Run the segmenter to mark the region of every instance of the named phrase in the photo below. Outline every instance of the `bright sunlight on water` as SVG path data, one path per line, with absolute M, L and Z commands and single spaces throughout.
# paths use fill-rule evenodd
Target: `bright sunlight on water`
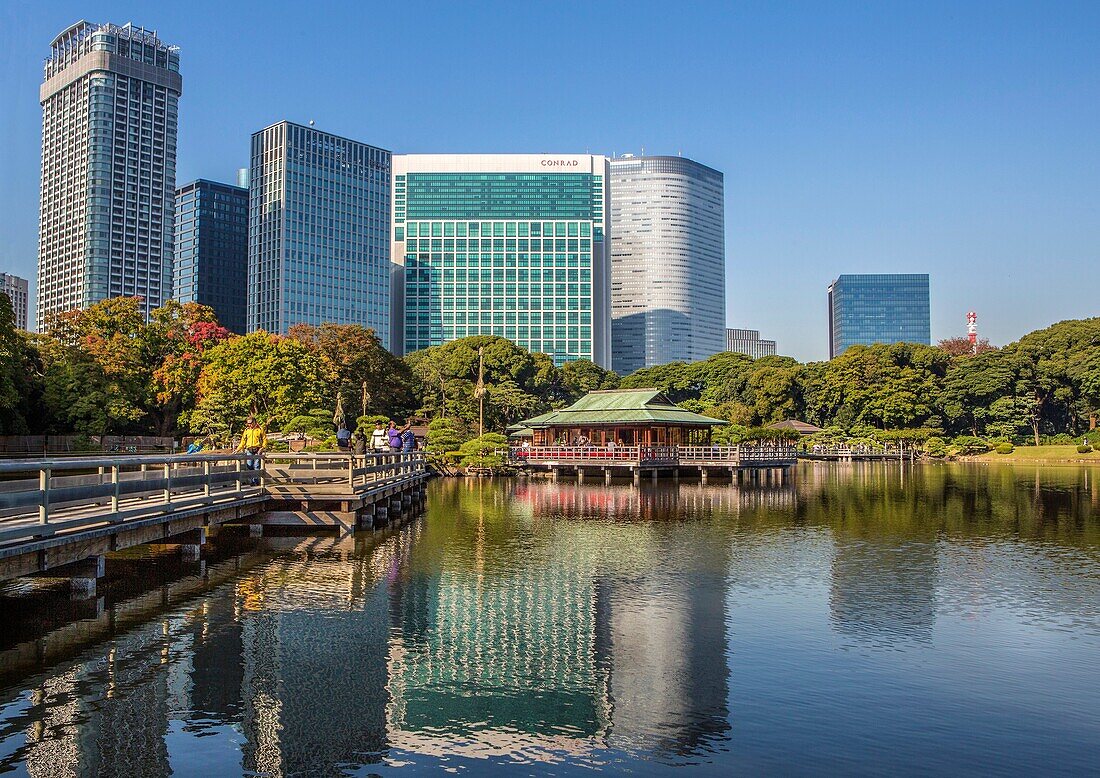
M 361 775 L 448 770 L 477 775 L 584 774 L 599 770 L 637 775 L 766 773 L 968 774 L 1085 774 L 1100 760 L 1100 469 L 896 464 L 803 465 L 785 487 L 678 484 L 610 487 L 520 480 L 436 480 L 426 515 L 391 533 L 257 538 L 225 531 L 209 545 L 203 564 L 149 548 L 112 563 L 122 574 L 100 601 L 72 602 L 55 589 L 8 586 L 0 592 L 0 771 L 20 775 Z

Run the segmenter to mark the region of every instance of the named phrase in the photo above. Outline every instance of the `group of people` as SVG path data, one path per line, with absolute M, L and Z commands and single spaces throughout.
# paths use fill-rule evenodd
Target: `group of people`
M 389 420 L 388 425 L 378 421 L 371 433 L 369 439 L 358 431 L 346 438 L 346 443 L 342 443 L 338 432 L 337 443 L 342 448 L 348 448 L 357 454 L 364 454 L 368 451 L 375 453 L 394 453 L 415 451 L 418 447 L 415 435 L 411 428 L 411 420 L 407 420 L 403 427 L 398 427 L 395 421 Z
M 369 439 L 358 430 L 352 433 L 342 424 L 336 434 L 338 448 L 358 454 L 365 454 L 369 450 L 374 453 L 395 453 L 416 451 L 418 445 L 409 419 L 401 428 L 391 419 L 387 425 L 381 422 L 376 423 Z M 246 454 L 245 464 L 249 471 L 260 470 L 262 453 L 267 446 L 266 433 L 253 416 L 249 416 L 234 452 Z M 187 447 L 186 454 L 196 454 L 213 448 L 212 436 L 196 440 Z M 257 481 L 253 478 L 251 484 L 256 485 Z

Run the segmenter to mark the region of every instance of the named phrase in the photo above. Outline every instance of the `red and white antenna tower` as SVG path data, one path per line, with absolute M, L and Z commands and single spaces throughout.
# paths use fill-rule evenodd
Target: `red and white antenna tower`
M 971 353 L 976 355 L 978 349 L 977 326 L 977 314 L 973 311 L 967 312 L 967 330 Z

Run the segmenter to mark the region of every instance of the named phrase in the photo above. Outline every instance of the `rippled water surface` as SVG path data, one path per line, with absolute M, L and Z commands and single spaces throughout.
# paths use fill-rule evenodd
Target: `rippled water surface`
M 32 775 L 361 775 L 448 770 L 477 775 L 567 774 L 603 770 L 641 775 L 771 773 L 970 774 L 1085 774 L 1100 761 L 1100 469 L 804 464 L 791 484 L 759 487 L 689 483 L 635 487 L 514 480 L 432 482 L 428 514 L 395 532 L 260 538 L 226 532 L 207 545 L 202 563 L 183 561 L 171 547 L 143 549 L 110 561 L 102 599 L 75 603 L 45 584 L 7 584 L 0 593 L 0 773 Z

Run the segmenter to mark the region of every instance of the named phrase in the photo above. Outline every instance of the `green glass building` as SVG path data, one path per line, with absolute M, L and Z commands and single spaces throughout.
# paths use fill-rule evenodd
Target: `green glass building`
M 401 155 L 393 157 L 393 256 L 391 350 L 400 355 L 471 335 L 501 335 L 528 349 L 549 354 L 557 364 L 584 358 L 610 368 L 610 304 L 608 234 L 608 159 L 595 155 Z

